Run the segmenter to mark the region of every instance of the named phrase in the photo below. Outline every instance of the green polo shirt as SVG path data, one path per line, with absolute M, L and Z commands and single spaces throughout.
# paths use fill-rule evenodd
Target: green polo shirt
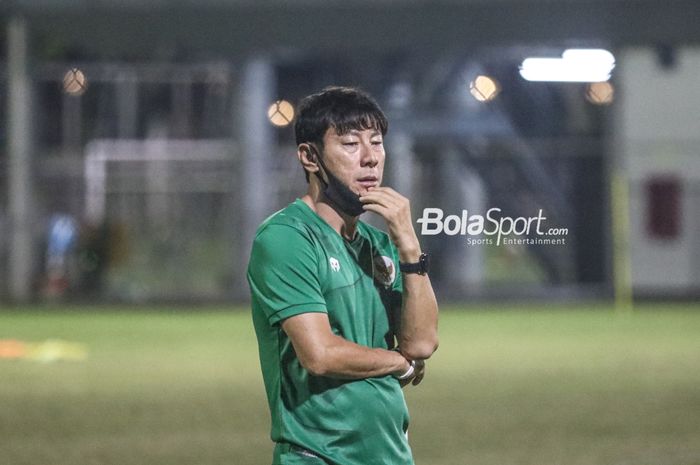
M 247 273 L 252 299 L 252 315 L 259 346 L 260 361 L 272 419 L 271 437 L 277 444 L 305 449 L 332 464 L 347 465 L 411 465 L 413 461 L 406 434 L 409 417 L 404 397 L 398 381 L 390 375 L 357 380 L 345 380 L 312 375 L 302 367 L 281 324 L 284 319 L 306 312 L 327 313 L 333 333 L 353 342 L 367 347 L 390 349 L 395 347 L 395 336 L 400 315 L 402 286 L 398 263 L 398 252 L 386 233 L 359 221 L 353 241 L 345 240 L 301 200 L 297 200 L 269 218 L 257 229 Z M 274 464 L 292 463 L 278 448 L 274 455 Z

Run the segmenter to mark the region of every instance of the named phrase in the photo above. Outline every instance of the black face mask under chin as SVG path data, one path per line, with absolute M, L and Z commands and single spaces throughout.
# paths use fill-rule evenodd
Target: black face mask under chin
M 320 180 L 325 185 L 324 194 L 341 212 L 349 216 L 358 216 L 364 212 L 363 205 L 359 199 L 359 195 L 355 193 L 346 185 L 330 172 L 319 158 L 319 164 L 325 173 L 328 181 L 324 180 L 323 176 L 321 176 L 320 171 L 316 173 Z

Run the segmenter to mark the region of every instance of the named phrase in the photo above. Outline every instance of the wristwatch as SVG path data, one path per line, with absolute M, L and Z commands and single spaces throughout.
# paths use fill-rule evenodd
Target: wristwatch
M 409 274 L 412 273 L 416 273 L 420 275 L 424 275 L 428 273 L 429 269 L 429 255 L 426 253 L 421 253 L 420 257 L 418 262 L 412 263 L 400 263 L 399 266 L 401 272 Z

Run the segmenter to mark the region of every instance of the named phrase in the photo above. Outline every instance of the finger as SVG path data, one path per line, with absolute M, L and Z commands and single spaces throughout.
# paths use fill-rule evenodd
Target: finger
M 387 187 L 370 187 L 361 195 L 367 195 L 374 194 L 387 196 L 393 198 L 400 199 L 404 197 L 396 191 L 391 188 Z
M 373 192 L 365 195 L 360 196 L 360 201 L 364 203 L 373 203 L 380 204 L 388 208 L 397 208 L 401 206 L 400 201 L 384 193 L 377 192 Z
M 387 209 L 387 213 L 382 215 L 388 220 L 395 221 L 400 219 L 405 221 L 410 215 L 410 208 L 407 199 L 398 199 L 392 198 L 383 194 L 377 194 L 361 197 L 360 199 L 363 205 L 379 205 Z M 407 221 L 411 221 L 409 217 Z
M 407 198 L 400 196 L 394 196 L 381 192 L 376 192 L 364 197 L 359 198 L 363 202 L 374 203 L 378 203 L 391 209 L 396 212 L 396 214 L 402 217 L 406 215 L 410 215 L 410 203 Z
M 402 195 L 390 188 L 382 187 L 371 187 L 360 196 L 380 196 L 392 199 L 399 200 L 405 199 Z
M 379 186 L 375 187 L 370 187 L 367 192 L 381 192 L 386 193 L 392 196 L 402 197 L 401 196 L 401 194 L 400 194 L 396 191 L 390 187 L 386 186 Z
M 415 387 L 416 386 L 421 383 L 425 375 L 425 371 L 423 370 L 422 370 L 418 372 L 418 373 L 414 378 L 412 383 Z
M 385 218 L 386 218 L 390 211 L 390 209 L 382 205 L 378 204 L 363 204 L 363 209 L 366 211 L 370 211 L 376 213 Z
M 416 386 L 421 383 L 425 375 L 425 367 L 426 369 L 425 361 L 421 360 L 420 360 L 416 362 L 416 374 L 413 380 L 413 385 Z

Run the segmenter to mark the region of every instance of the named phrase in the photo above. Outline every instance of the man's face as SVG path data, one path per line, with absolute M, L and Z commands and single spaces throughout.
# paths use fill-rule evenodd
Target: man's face
M 341 181 L 357 194 L 364 194 L 369 187 L 375 187 L 381 184 L 383 174 L 385 155 L 382 133 L 377 129 L 357 130 L 352 130 L 345 134 L 339 135 L 332 126 L 326 132 L 323 139 L 324 145 L 323 160 L 328 169 Z

